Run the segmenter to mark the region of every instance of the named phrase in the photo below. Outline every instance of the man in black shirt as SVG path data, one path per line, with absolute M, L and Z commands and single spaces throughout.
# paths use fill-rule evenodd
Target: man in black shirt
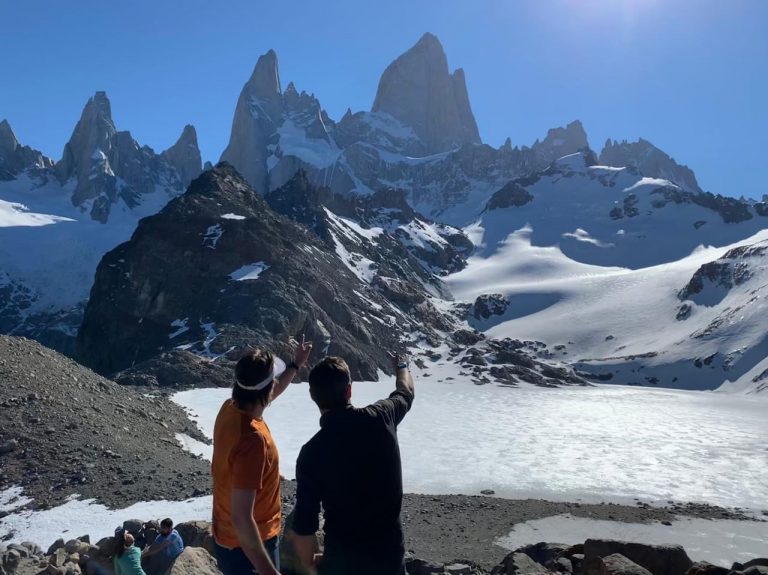
M 339 357 L 327 357 L 314 367 L 309 376 L 310 395 L 321 410 L 320 430 L 301 450 L 297 463 L 297 498 L 292 529 L 296 534 L 296 548 L 304 564 L 310 572 L 322 575 L 404 575 L 404 539 L 400 519 L 402 500 L 402 474 L 397 427 L 411 407 L 414 397 L 413 381 L 404 356 L 392 356 L 396 372 L 396 390 L 387 398 L 361 409 L 351 406 L 351 380 L 347 363 Z M 318 528 L 321 503 L 324 511 L 325 549 L 316 572 L 313 565 L 314 535 Z

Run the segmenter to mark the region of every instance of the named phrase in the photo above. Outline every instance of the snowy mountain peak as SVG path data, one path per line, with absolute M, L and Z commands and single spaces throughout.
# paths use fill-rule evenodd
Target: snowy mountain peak
M 61 161 L 57 163 L 56 168 L 59 179 L 63 182 L 84 172 L 90 172 L 94 157 L 98 150 L 106 154 L 111 148 L 111 141 L 117 132 L 111 116 L 111 104 L 105 92 L 99 90 L 87 102 L 69 141 L 65 146 Z M 85 182 L 78 183 L 73 200 L 76 205 L 92 197 L 94 189 Z M 103 165 L 103 170 L 110 170 L 109 165 Z M 92 174 L 88 173 L 86 178 Z
M 188 186 L 192 179 L 198 176 L 201 172 L 202 161 L 197 139 L 197 135 L 194 126 L 188 124 L 184 128 L 180 137 L 175 144 L 163 152 L 162 156 L 175 168 L 178 173 L 183 185 Z
M 648 141 L 641 138 L 636 142 L 607 140 L 605 145 L 599 156 L 600 164 L 609 166 L 622 167 L 633 167 L 645 176 L 666 179 L 676 184 L 688 192 L 700 193 L 703 191 L 699 186 L 693 171 L 685 165 L 680 165 L 671 157 Z
M 439 40 L 434 35 L 427 33 L 411 48 L 389 65 L 382 75 L 372 109 L 374 113 L 380 112 L 387 113 L 405 125 L 411 127 L 424 143 L 427 154 L 445 152 L 467 143 L 481 143 L 480 137 L 470 105 L 463 71 L 459 69 L 450 74 L 447 59 Z

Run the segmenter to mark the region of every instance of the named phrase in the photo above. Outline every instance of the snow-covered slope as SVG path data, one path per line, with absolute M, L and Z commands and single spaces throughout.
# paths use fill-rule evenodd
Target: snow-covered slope
M 574 260 L 595 265 L 639 268 L 677 260 L 688 255 L 700 245 L 724 246 L 745 238 L 768 226 L 768 217 L 760 214 L 755 207 L 730 198 L 687 192 L 668 180 L 645 177 L 633 169 L 591 165 L 589 154 L 576 153 L 559 159 L 543 172 L 510 182 L 492 196 L 474 223 L 474 227 L 484 229 L 480 254 L 486 257 L 496 253 L 510 232 L 531 225 L 531 242 L 538 246 L 558 245 L 564 254 Z
M 128 132 L 118 132 L 111 118 L 111 106 L 105 93 L 98 92 L 87 104 L 60 161 L 55 164 L 38 152 L 20 145 L 5 121 L 0 125 L 0 292 L 0 332 L 33 337 L 61 351 L 71 352 L 75 336 L 99 261 L 105 253 L 130 237 L 140 218 L 156 213 L 172 198 L 182 193 L 190 178 L 200 173 L 200 157 L 194 127 L 187 126 L 178 142 L 161 155 L 133 140 Z
M 716 389 L 727 379 L 738 380 L 738 389 L 765 388 L 765 359 L 768 354 L 768 327 L 764 320 L 768 311 L 764 300 L 768 286 L 768 258 L 763 251 L 768 237 L 768 229 L 731 246 L 700 248 L 678 261 L 636 269 L 598 266 L 574 261 L 558 245 L 536 246 L 531 242 L 536 230 L 526 225 L 497 243 L 497 250 L 487 253 L 480 252 L 470 259 L 467 268 L 445 279 L 455 297 L 477 307 L 488 301 L 487 294 L 495 294 L 493 313 L 468 314 L 469 323 L 494 338 L 530 338 L 548 343 L 557 357 L 599 381 L 693 389 Z M 694 295 L 688 287 L 713 262 L 748 271 L 738 282 L 712 282 L 706 273 L 702 290 Z M 484 232 L 479 224 L 473 231 L 480 237 Z

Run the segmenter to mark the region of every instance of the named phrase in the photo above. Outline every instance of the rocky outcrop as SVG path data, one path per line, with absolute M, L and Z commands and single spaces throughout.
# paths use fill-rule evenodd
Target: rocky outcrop
M 389 114 L 403 124 L 412 128 L 424 144 L 425 155 L 448 151 L 464 144 L 480 144 L 480 138 L 476 123 L 470 107 L 463 70 L 459 69 L 449 74 L 447 59 L 439 41 L 434 35 L 427 33 L 411 48 L 393 62 L 382 74 L 371 112 Z
M 281 120 L 282 110 L 282 97 L 276 52 L 271 50 L 259 58 L 250 78 L 243 87 L 236 106 L 229 143 L 221 156 L 221 160 L 229 163 L 237 169 L 255 190 L 263 194 L 269 190 L 267 160 L 269 153 L 266 146 L 277 142 L 276 129 Z
M 680 290 L 678 297 L 682 300 L 691 300 L 704 305 L 713 305 L 721 300 L 730 290 L 747 282 L 757 271 L 765 266 L 766 255 L 768 255 L 768 240 L 732 249 L 727 252 L 719 259 L 702 265 L 694 274 L 686 286 Z M 705 290 L 716 292 L 704 294 Z
M 49 168 L 53 166 L 53 161 L 38 151 L 26 146 L 22 146 L 18 141 L 8 121 L 4 119 L 0 124 L 0 181 L 13 179 L 19 174 L 25 170 L 33 168 Z
M 108 253 L 100 263 L 78 338 L 78 357 L 101 373 L 115 373 L 174 349 L 185 349 L 210 358 L 233 354 L 244 345 L 265 346 L 279 353 L 286 353 L 286 336 L 303 333 L 316 343 L 317 353 L 334 353 L 346 357 L 356 379 L 376 379 L 379 368 L 389 369 L 385 351 L 398 345 L 391 326 L 398 325 L 404 330 L 415 320 L 392 308 L 379 294 L 355 275 L 337 253 L 304 227 L 274 212 L 231 166 L 223 163 L 194 181 L 185 195 L 171 201 L 159 214 L 142 220 L 131 240 Z M 167 265 L 173 265 L 174 274 L 167 274 Z
M 613 565 L 618 567 L 622 566 L 622 562 L 613 556 L 618 554 L 644 568 L 653 575 L 685 575 L 694 564 L 680 545 L 670 545 L 662 546 L 620 541 L 595 539 L 587 539 L 584 545 L 584 557 L 585 565 L 589 565 L 594 558 L 603 558 L 614 557 Z M 611 565 L 609 560 L 607 567 Z M 609 569 L 609 573 L 615 572 Z
M 200 151 L 198 146 L 196 130 L 193 125 L 186 125 L 178 141 L 171 147 L 162 153 L 162 157 L 171 165 L 175 168 L 181 180 L 182 184 L 185 188 L 202 172 L 202 163 Z
M 34 499 L 34 507 L 41 508 L 60 503 L 73 494 L 96 499 L 110 506 L 126 506 L 138 501 L 184 498 L 206 492 L 209 486 L 208 465 L 180 448 L 175 433 L 184 433 L 205 442 L 205 437 L 190 423 L 183 410 L 166 398 L 144 396 L 142 392 L 119 386 L 65 357 L 28 339 L 0 336 L 0 442 L 0 491 L 16 486 L 23 488 L 23 495 Z M 167 468 L 173 468 L 174 474 L 164 473 Z
M 602 165 L 622 167 L 630 166 L 636 169 L 644 176 L 669 180 L 688 192 L 703 193 L 692 170 L 686 166 L 677 163 L 668 155 L 648 141 L 641 138 L 636 142 L 607 140 L 599 156 L 599 163 Z
M 587 135 L 582 124 L 579 120 L 575 120 L 564 127 L 557 127 L 549 130 L 544 140 L 535 142 L 531 149 L 539 161 L 543 163 L 548 164 L 564 156 L 572 154 L 580 150 L 584 150 L 589 149 L 589 145 Z
M 164 194 L 161 201 L 154 201 L 161 205 L 171 197 L 183 191 L 186 178 L 195 171 L 193 164 L 196 160 L 199 172 L 199 157 L 194 130 L 186 129 L 179 143 L 170 150 L 170 155 L 160 156 L 147 146 L 140 146 L 127 131 L 118 131 L 112 119 L 110 102 L 105 92 L 98 92 L 88 101 L 70 139 L 65 146 L 61 160 L 55 166 L 55 171 L 62 184 L 72 180 L 76 181 L 71 202 L 89 212 L 92 218 L 104 223 L 108 220 L 112 207 L 120 201 L 129 209 L 138 207 L 149 197 Z

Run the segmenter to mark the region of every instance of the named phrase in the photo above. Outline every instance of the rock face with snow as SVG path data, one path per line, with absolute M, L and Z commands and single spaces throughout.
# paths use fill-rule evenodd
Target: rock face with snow
M 480 144 L 480 136 L 470 106 L 463 69 L 457 69 L 452 75 L 449 71 L 447 59 L 439 40 L 434 35 L 427 33 L 411 48 L 389 65 L 381 77 L 372 109 L 373 113 L 388 114 L 403 124 L 412 128 L 424 145 L 423 156 L 452 150 L 464 144 Z
M 18 141 L 8 121 L 4 119 L 0 124 L 0 180 L 12 180 L 19 174 L 27 169 L 40 168 L 49 168 L 53 166 L 53 161 L 42 154 L 42 153 L 27 146 L 22 146 Z
M 148 359 L 163 350 L 186 349 L 211 357 L 234 355 L 245 345 L 265 346 L 279 353 L 287 353 L 284 342 L 289 335 L 303 333 L 316 343 L 317 354 L 342 354 L 349 362 L 355 378 L 376 379 L 378 369 L 388 366 L 385 350 L 396 348 L 396 331 L 408 329 L 416 320 L 404 315 L 351 270 L 341 256 L 305 228 L 272 211 L 265 202 L 229 165 L 221 164 L 194 181 L 185 195 L 172 201 L 158 215 L 143 219 L 131 240 L 106 255 L 99 266 L 78 339 L 78 357 L 101 373 L 111 373 Z M 174 274 L 167 274 L 168 265 L 173 265 Z
M 75 182 L 72 197 L 73 204 L 89 212 L 92 218 L 104 223 L 108 220 L 113 206 L 119 202 L 130 209 L 139 206 L 148 194 L 167 194 L 166 201 L 173 193 L 180 194 L 189 182 L 187 178 L 200 171 L 200 157 L 193 128 L 187 129 L 178 143 L 162 156 L 157 155 L 151 148 L 139 145 L 127 131 L 118 131 L 112 119 L 110 102 L 105 92 L 96 92 L 86 105 L 69 141 L 65 146 L 61 161 L 56 164 L 56 174 L 63 185 L 71 180 Z
M 599 162 L 603 165 L 621 167 L 633 167 L 645 176 L 669 180 L 687 192 L 702 193 L 701 189 L 692 170 L 686 166 L 678 164 L 672 158 L 648 141 L 641 138 L 636 142 L 607 140 L 604 147 L 599 156 Z
M 148 147 L 139 145 L 127 132 L 118 131 L 112 120 L 110 102 L 104 92 L 98 92 L 88 102 L 60 161 L 55 164 L 39 152 L 19 144 L 7 121 L 0 122 L 0 332 L 32 337 L 64 353 L 73 353 L 75 333 L 82 319 L 82 311 L 92 283 L 94 271 L 102 255 L 119 243 L 129 238 L 140 218 L 155 213 L 171 198 L 183 192 L 192 177 L 200 172 L 200 157 L 194 127 L 187 126 L 178 142 L 162 155 L 157 155 Z
M 578 121 L 553 131 L 533 148 L 506 145 L 496 149 L 481 143 L 469 102 L 462 69 L 449 74 L 446 56 L 437 38 L 428 33 L 413 47 L 393 62 L 382 75 L 372 111 L 352 113 L 350 109 L 337 123 L 329 117 L 314 96 L 296 90 L 293 84 L 281 91 L 276 54 L 271 51 L 260 57 L 238 100 L 229 143 L 221 158 L 236 167 L 256 190 L 263 193 L 279 188 L 303 168 L 312 183 L 342 195 L 365 195 L 393 187 L 404 190 L 410 204 L 424 214 L 464 225 L 465 208 L 479 202 L 512 178 L 543 169 L 555 158 L 578 151 L 586 145 L 586 135 Z
M 602 266 L 620 266 L 634 269 L 677 260 L 689 254 L 701 244 L 727 245 L 750 236 L 768 225 L 768 218 L 760 215 L 754 205 L 736 199 L 685 191 L 669 180 L 646 177 L 633 168 L 617 168 L 593 164 L 593 157 L 588 149 L 560 158 L 543 171 L 511 180 L 491 195 L 483 210 L 476 213 L 483 229 L 482 254 L 491 254 L 502 246 L 511 232 L 530 226 L 532 244 L 539 246 L 559 246 L 565 255 L 576 261 Z

